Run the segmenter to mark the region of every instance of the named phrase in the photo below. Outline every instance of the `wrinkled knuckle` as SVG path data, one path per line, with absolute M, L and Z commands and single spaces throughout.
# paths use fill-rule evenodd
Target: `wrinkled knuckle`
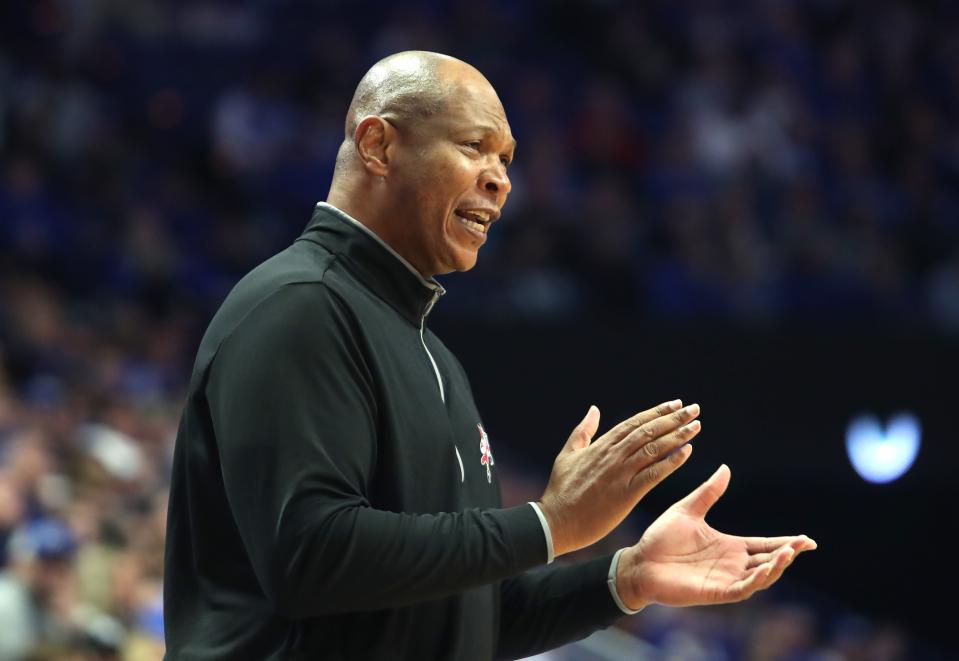
M 658 464 L 654 464 L 646 469 L 645 473 L 646 473 L 648 483 L 649 482 L 656 482 L 660 478 L 661 470 Z
M 660 452 L 659 444 L 654 442 L 650 442 L 643 446 L 643 451 L 645 455 L 651 458 L 655 458 Z
M 640 430 L 642 434 L 645 438 L 650 440 L 656 438 L 656 433 L 652 426 L 648 425 L 644 425 Z

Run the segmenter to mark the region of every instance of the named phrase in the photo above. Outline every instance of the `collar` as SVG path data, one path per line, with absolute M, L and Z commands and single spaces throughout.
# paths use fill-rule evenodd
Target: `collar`
M 414 325 L 421 325 L 436 299 L 445 293 L 445 289 L 432 278 L 426 279 L 407 261 L 364 224 L 336 207 L 325 202 L 319 202 L 304 232 L 297 240 L 307 240 L 323 246 L 342 259 L 350 271 L 378 296 L 389 304 Z

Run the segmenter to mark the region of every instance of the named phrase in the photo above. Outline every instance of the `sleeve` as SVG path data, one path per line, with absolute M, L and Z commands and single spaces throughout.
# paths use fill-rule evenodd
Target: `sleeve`
M 527 503 L 532 507 L 537 516 L 537 517 L 541 524 L 546 542 L 547 548 L 547 559 L 546 564 L 552 564 L 555 558 L 554 548 L 552 535 L 550 527 L 546 518 L 538 504 L 534 502 Z
M 619 595 L 616 583 L 616 579 L 619 561 L 622 554 L 626 549 L 624 548 L 617 551 L 612 557 L 607 576 L 607 584 L 611 597 L 622 612 L 629 615 L 637 614 L 641 609 L 632 609 L 626 606 Z M 543 529 L 547 545 L 547 564 L 551 564 L 554 560 L 554 550 L 551 530 L 547 521 L 538 504 L 534 502 L 527 503 L 533 508 L 539 519 Z
M 554 565 L 548 568 L 532 570 L 521 575 L 505 579 L 501 583 L 501 602 L 500 629 L 496 657 L 505 659 L 531 656 L 586 637 L 598 630 L 609 626 L 625 614 L 613 600 L 608 584 L 608 577 L 614 556 L 607 555 L 574 565 Z
M 624 548 L 618 550 L 613 556 L 609 568 L 607 579 L 607 584 L 611 595 L 618 608 L 625 614 L 632 615 L 639 613 L 642 608 L 638 609 L 633 609 L 627 606 L 621 599 L 616 583 L 616 579 L 619 561 L 621 556 L 626 549 Z
M 256 578 L 279 614 L 292 618 L 396 607 L 444 596 L 515 575 L 545 561 L 547 553 L 541 525 L 530 506 L 433 514 L 405 514 L 372 509 L 366 495 L 375 463 L 377 405 L 372 377 L 358 343 L 355 322 L 341 300 L 323 284 L 287 284 L 258 305 L 221 344 L 210 368 L 206 389 L 227 497 Z

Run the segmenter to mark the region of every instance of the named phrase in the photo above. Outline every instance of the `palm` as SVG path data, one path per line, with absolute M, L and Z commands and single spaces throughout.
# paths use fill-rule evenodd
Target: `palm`
M 732 600 L 727 595 L 731 587 L 746 577 L 750 557 L 744 539 L 720 533 L 701 520 L 671 508 L 650 527 L 640 542 L 640 550 L 644 563 L 639 579 L 642 592 L 658 602 L 678 606 L 707 603 L 719 603 Z
M 630 575 L 634 590 L 646 600 L 672 606 L 702 605 L 738 601 L 770 585 L 777 580 L 796 553 L 815 548 L 815 543 L 804 535 L 772 538 L 735 536 L 718 532 L 704 521 L 705 514 L 724 492 L 729 480 L 728 468 L 723 467 L 699 488 L 671 507 L 649 527 L 638 544 L 633 548 L 637 561 Z

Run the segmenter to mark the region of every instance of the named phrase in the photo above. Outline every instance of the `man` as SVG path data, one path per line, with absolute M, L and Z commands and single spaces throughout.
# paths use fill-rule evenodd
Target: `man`
M 698 406 L 671 402 L 638 414 L 594 441 L 600 414 L 593 406 L 562 449 L 540 502 L 502 509 L 493 449 L 460 364 L 424 323 L 443 290 L 433 275 L 471 268 L 511 189 L 507 171 L 515 146 L 502 106 L 482 74 L 461 61 L 433 53 L 407 52 L 380 61 L 362 79 L 352 101 L 327 203 L 320 203 L 301 238 L 246 276 L 224 301 L 201 343 L 176 444 L 169 514 L 165 597 L 168 659 L 483 659 L 529 655 L 587 635 L 654 601 L 674 605 L 739 600 L 775 581 L 796 553 L 815 547 L 807 537 L 741 538 L 719 534 L 702 520 L 729 480 L 726 467 L 655 522 L 636 546 L 583 564 L 528 571 L 605 537 L 628 513 L 643 495 L 689 458 L 689 440 L 699 432 Z

